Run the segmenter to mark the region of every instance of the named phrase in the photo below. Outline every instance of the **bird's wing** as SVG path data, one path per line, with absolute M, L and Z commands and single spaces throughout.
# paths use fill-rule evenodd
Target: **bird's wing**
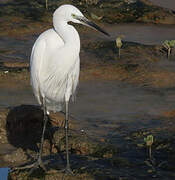
M 44 81 L 49 77 L 47 76 L 51 76 L 52 71 L 50 69 L 52 63 L 51 59 L 52 59 L 51 55 L 55 52 L 55 49 L 59 49 L 64 44 L 62 40 L 56 33 L 53 29 L 49 29 L 41 34 L 36 41 L 33 46 L 30 60 L 30 64 L 31 80 L 31 84 L 33 88 L 34 93 L 40 105 L 42 102 L 41 96 L 42 97 L 46 96 L 45 95 L 43 91 L 44 87 L 45 89 Z
M 70 87 L 71 91 L 76 88 L 78 82 L 78 78 L 76 74 L 76 78 L 75 85 L 73 85 L 71 80 L 73 75 L 77 73 L 79 77 L 79 66 L 78 68 L 79 60 L 79 53 L 75 54 L 73 50 L 72 52 L 72 47 L 65 48 L 63 40 L 53 31 L 55 30 L 50 31 L 46 32 L 39 37 L 35 43 L 32 51 L 30 64 L 31 68 L 31 83 L 36 97 L 41 105 L 41 97 L 45 97 L 47 100 L 47 104 L 51 104 L 51 105 L 55 104 L 64 103 L 65 97 L 65 93 Z
M 31 79 L 31 83 L 34 93 L 34 94 L 36 97 L 40 105 L 41 103 L 42 105 L 42 101 L 40 91 L 40 71 L 41 67 L 44 57 L 44 53 L 46 48 L 46 44 L 45 41 L 41 41 L 41 40 L 42 39 L 38 38 L 35 43 L 32 49 L 32 51 L 30 59 L 30 67 Z
M 72 92 L 72 101 L 75 101 L 76 95 L 76 91 L 79 81 L 80 66 L 80 58 L 79 55 L 76 61 L 75 67 L 73 71 L 73 76 L 71 77 L 73 77 Z
M 75 57 L 69 52 L 63 52 L 66 50 L 61 48 L 54 54 L 52 54 L 52 56 L 50 59 L 49 63 L 46 63 L 48 64 L 43 66 L 46 67 L 47 67 L 45 75 L 43 79 L 44 79 L 43 83 L 43 91 L 45 95 L 46 93 L 47 98 L 51 100 L 56 103 L 60 102 L 64 102 L 65 98 L 65 92 L 69 89 L 71 89 L 72 92 L 72 88 L 73 84 L 72 83 L 73 73 L 77 73 L 74 71 L 78 70 L 78 74 L 79 76 L 79 72 L 78 68 L 76 68 L 77 56 Z

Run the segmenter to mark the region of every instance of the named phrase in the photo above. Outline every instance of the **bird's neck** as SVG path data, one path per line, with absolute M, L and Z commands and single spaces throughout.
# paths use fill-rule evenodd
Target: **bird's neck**
M 76 48 L 76 49 L 79 53 L 80 49 L 80 40 L 79 35 L 75 28 L 71 25 L 70 25 L 65 21 L 56 21 L 58 22 L 54 23 L 54 28 L 58 35 L 61 37 L 65 44 L 65 46 L 71 46 L 72 48 Z

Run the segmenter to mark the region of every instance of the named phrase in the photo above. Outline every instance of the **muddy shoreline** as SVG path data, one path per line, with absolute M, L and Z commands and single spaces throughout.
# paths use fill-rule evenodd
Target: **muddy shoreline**
M 163 180 L 166 177 L 170 179 L 175 175 L 172 172 L 174 153 L 174 129 L 172 125 L 175 118 L 173 97 L 175 96 L 174 91 L 175 78 L 174 73 L 174 52 L 171 56 L 171 60 L 167 60 L 166 55 L 160 51 L 160 45 L 144 45 L 136 43 L 124 42 L 121 59 L 117 59 L 116 50 L 113 46 L 114 42 L 101 41 L 84 45 L 83 49 L 94 58 L 92 63 L 91 58 L 81 61 L 80 87 L 78 91 L 77 103 L 71 105 L 71 115 L 76 119 L 70 121 L 74 124 L 70 134 L 72 141 L 70 147 L 74 171 L 78 175 L 75 177 L 66 177 L 69 179 L 93 179 L 104 176 L 106 179 L 110 178 L 123 177 L 130 180 L 134 175 L 133 179 L 148 178 L 156 177 Z M 26 153 L 32 155 L 33 160 L 36 155 L 37 149 L 24 148 L 26 145 L 20 142 L 20 148 L 14 140 L 9 142 L 6 130 L 6 122 L 9 112 L 15 108 L 20 110 L 19 114 L 22 118 L 14 118 L 20 120 L 33 121 L 25 117 L 30 108 L 25 110 L 26 106 L 23 109 L 20 104 L 31 106 L 35 109 L 34 104 L 38 105 L 32 94 L 31 88 L 29 84 L 29 64 L 21 62 L 5 62 L 1 64 L 1 98 L 1 118 L 4 117 L 4 127 L 1 127 L 1 131 L 0 136 L 2 141 L 1 146 L 1 166 L 6 166 L 11 167 L 16 165 L 20 165 L 31 160 L 31 157 L 26 156 Z M 44 175 L 41 171 L 40 178 L 45 175 L 45 178 L 60 178 L 64 175 L 57 170 L 64 168 L 64 161 L 59 160 L 58 154 L 64 157 L 64 137 L 61 145 L 57 146 L 64 134 L 57 130 L 53 134 L 55 145 L 50 145 L 46 138 L 45 158 L 52 159 L 48 166 L 48 172 Z M 154 152 L 154 157 L 156 161 L 155 167 L 150 167 L 145 163 L 148 157 L 146 152 L 146 148 L 143 138 L 150 134 L 154 135 L 155 139 Z M 53 129 L 57 128 L 61 129 L 61 123 L 60 119 L 65 119 L 58 114 L 51 117 L 52 121 L 55 118 Z M 24 171 L 19 173 L 16 172 L 11 174 L 11 179 L 20 178 L 24 176 L 28 172 Z M 32 109 L 33 118 L 38 117 L 42 122 L 42 111 L 36 109 L 40 115 L 35 114 Z M 142 171 L 138 172 L 133 169 L 142 166 Z M 159 168 L 158 165 L 165 161 L 165 164 Z M 87 160 L 89 165 L 84 165 Z M 89 144 L 85 143 L 86 138 Z M 53 130 L 48 128 L 48 132 Z M 34 173 L 33 178 L 37 176 Z M 135 50 L 137 53 L 132 54 Z M 4 152 L 9 149 L 8 153 Z M 81 161 L 81 168 L 80 166 L 79 161 Z M 57 150 L 61 148 L 61 152 Z M 112 147 L 113 151 L 109 151 Z M 93 171 L 89 170 L 93 167 Z M 107 103 L 103 104 L 104 100 Z M 52 147 L 50 152 L 49 147 Z M 11 158 L 13 162 L 9 161 Z
M 75 176 L 66 176 L 65 179 L 74 180 L 94 180 L 98 179 L 111 180 L 115 179 L 126 180 L 155 179 L 165 180 L 174 179 L 175 155 L 175 131 L 174 127 L 175 119 L 175 50 L 173 49 L 169 60 L 161 44 L 164 39 L 173 40 L 174 19 L 167 19 L 171 16 L 174 17 L 173 11 L 153 6 L 146 1 L 137 1 L 144 4 L 145 15 L 137 18 L 134 22 L 144 22 L 144 24 L 104 24 L 104 22 L 112 23 L 122 21 L 127 17 L 127 22 L 133 22 L 132 17 L 126 15 L 131 13 L 134 7 L 139 8 L 138 3 L 133 4 L 126 13 L 127 4 L 120 4 L 123 8 L 123 17 L 119 16 L 121 12 L 117 12 L 117 19 L 110 18 L 104 14 L 102 20 L 95 20 L 103 26 L 113 35 L 108 39 L 93 31 L 80 26 L 76 26 L 80 34 L 82 45 L 80 54 L 81 62 L 80 84 L 78 89 L 77 102 L 70 105 L 70 145 L 69 149 L 71 153 L 70 157 Z M 29 61 L 30 52 L 34 41 L 41 32 L 51 27 L 51 12 L 56 4 L 51 4 L 49 12 L 42 11 L 43 7 L 36 12 L 42 15 L 40 20 L 33 20 L 34 15 L 29 13 L 28 5 L 34 1 L 26 5 L 22 4 L 19 6 L 27 9 L 26 14 L 20 18 L 19 14 L 13 15 L 15 11 L 13 3 L 0 11 L 1 15 L 6 8 L 9 10 L 0 21 L 2 25 L 0 29 L 0 167 L 13 167 L 34 161 L 38 152 L 43 116 L 43 112 L 34 98 L 30 84 Z M 38 169 L 29 179 L 60 179 L 65 175 L 59 171 L 65 167 L 65 142 L 63 126 L 64 122 L 64 112 L 55 114 L 51 113 L 44 144 L 44 160 L 50 160 L 45 173 Z M 9 173 L 9 179 L 14 180 L 27 179 L 27 171 Z M 115 45 L 115 37 L 124 34 L 120 59 L 118 55 L 118 50 Z M 152 134 L 154 141 L 152 147 L 152 157 L 150 158 L 147 145 L 143 139 Z M 93 3 L 85 12 L 89 17 L 93 15 L 87 12 L 96 12 L 97 16 L 101 10 L 97 11 Z M 112 5 L 105 1 L 101 5 L 107 14 Z M 87 7 L 82 4 L 77 4 L 82 10 Z M 159 19 L 156 13 L 161 14 Z M 172 25 L 159 25 L 163 23 Z

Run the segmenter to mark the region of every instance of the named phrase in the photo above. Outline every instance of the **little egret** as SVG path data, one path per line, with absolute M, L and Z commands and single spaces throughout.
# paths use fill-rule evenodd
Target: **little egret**
M 66 147 L 66 157 L 67 165 L 65 170 L 70 173 L 71 171 L 69 160 L 68 145 L 68 108 L 70 97 L 74 98 L 77 85 L 78 85 L 80 66 L 80 60 L 79 56 L 80 50 L 80 40 L 79 35 L 75 28 L 67 22 L 71 22 L 86 25 L 92 27 L 105 34 L 106 35 L 110 35 L 98 26 L 92 22 L 87 19 L 77 8 L 71 5 L 62 5 L 54 12 L 53 17 L 53 28 L 46 31 L 41 34 L 36 41 L 33 46 L 30 62 L 31 79 L 31 83 L 33 90 L 35 96 L 39 104 L 43 107 L 44 113 L 44 122 L 42 135 L 41 140 L 40 150 L 38 155 L 38 159 L 31 167 L 40 167 L 44 168 L 44 166 L 41 159 L 43 147 L 44 135 L 45 130 L 48 119 L 49 111 L 60 112 L 65 106 L 65 125 Z

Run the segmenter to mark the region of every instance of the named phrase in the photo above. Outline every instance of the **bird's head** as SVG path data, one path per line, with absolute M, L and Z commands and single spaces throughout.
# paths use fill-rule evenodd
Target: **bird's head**
M 110 35 L 106 32 L 104 30 L 94 23 L 86 18 L 81 12 L 81 11 L 72 5 L 63 5 L 61 6 L 55 11 L 53 16 L 54 18 L 59 20 L 61 19 L 63 21 L 76 23 L 85 25 L 97 30 L 108 36 Z

